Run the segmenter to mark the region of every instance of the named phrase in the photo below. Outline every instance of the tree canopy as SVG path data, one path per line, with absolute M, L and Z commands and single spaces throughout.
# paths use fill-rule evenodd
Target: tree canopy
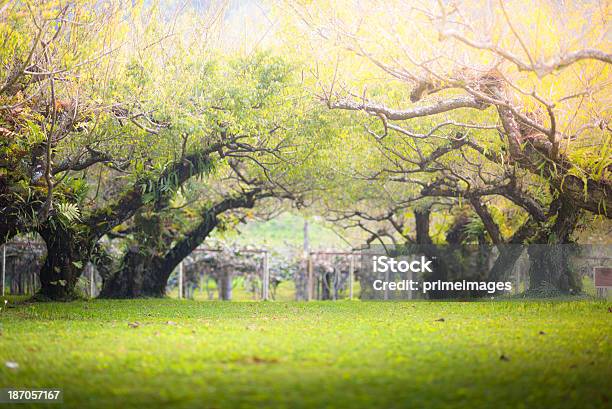
M 521 13 L 522 1 L 457 2 L 403 1 L 339 1 L 277 2 L 265 5 L 271 26 L 251 38 L 250 48 L 228 43 L 236 11 L 228 1 L 213 1 L 201 6 L 113 1 L 7 2 L 0 10 L 0 203 L 2 244 L 19 233 L 36 232 L 45 240 L 49 252 L 40 273 L 43 297 L 69 298 L 86 263 L 93 262 L 105 269 L 106 296 L 161 295 L 171 270 L 216 229 L 228 228 L 280 202 L 318 214 L 347 228 L 358 227 L 367 233 L 367 242 L 466 243 L 512 244 L 569 242 L 586 218 L 612 219 L 610 97 L 609 4 L 585 2 L 569 4 L 541 0 L 533 13 Z M 567 292 L 580 289 L 565 273 L 549 271 Z M 121 257 L 109 254 L 109 242 L 120 243 Z M 501 252 L 508 260 L 519 255 Z

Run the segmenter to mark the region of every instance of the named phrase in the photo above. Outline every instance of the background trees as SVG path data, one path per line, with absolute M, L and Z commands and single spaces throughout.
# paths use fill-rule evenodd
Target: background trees
M 0 240 L 4 242 L 20 232 L 37 232 L 49 250 L 41 271 L 41 297 L 71 299 L 76 280 L 90 260 L 104 272 L 107 296 L 160 295 L 170 270 L 216 228 L 242 219 L 258 203 L 267 208 L 271 198 L 287 199 L 346 227 L 358 227 L 367 232 L 368 241 L 495 244 L 502 255 L 490 274 L 498 275 L 520 255 L 507 245 L 533 243 L 568 244 L 580 223 L 594 217 L 609 219 L 612 194 L 610 180 L 609 72 L 611 59 L 606 35 L 608 8 L 587 3 L 563 6 L 543 0 L 532 14 L 520 14 L 521 3 L 488 1 L 484 13 L 480 2 L 355 1 L 270 4 L 271 22 L 251 48 L 227 44 L 235 17 L 226 1 L 180 7 L 161 3 L 83 2 L 7 3 L 1 10 L 0 93 Z M 580 290 L 570 272 L 556 267 L 548 253 L 534 252 L 533 286 L 549 281 L 566 293 Z M 123 261 L 111 262 L 100 240 L 121 243 Z

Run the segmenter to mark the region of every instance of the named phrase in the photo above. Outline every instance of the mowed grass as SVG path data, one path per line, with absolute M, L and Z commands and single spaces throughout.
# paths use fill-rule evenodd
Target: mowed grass
M 322 302 L 304 303 L 286 302 L 232 303 L 161 300 L 91 301 L 18 305 L 1 313 L 2 331 L 0 338 L 0 387 L 64 388 L 65 407 L 76 408 L 270 408 L 609 408 L 612 395 L 611 303 L 606 301 L 536 302 Z M 5 361 L 18 362 L 19 369 L 7 369 Z M 32 404 L 36 409 L 46 405 Z

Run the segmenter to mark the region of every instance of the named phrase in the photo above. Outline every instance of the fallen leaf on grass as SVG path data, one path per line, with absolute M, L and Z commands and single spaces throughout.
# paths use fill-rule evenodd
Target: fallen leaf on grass
M 19 364 L 17 362 L 11 361 L 6 361 L 5 364 L 6 367 L 14 370 L 19 368 Z
M 176 322 L 172 321 L 167 321 L 166 323 L 167 325 L 176 326 L 177 324 Z

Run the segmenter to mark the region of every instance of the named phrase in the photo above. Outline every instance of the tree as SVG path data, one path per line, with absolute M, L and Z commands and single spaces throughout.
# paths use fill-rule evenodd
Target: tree
M 121 33 L 128 23 L 119 18 L 118 4 L 110 2 L 106 8 L 98 7 L 96 2 L 84 2 L 77 4 L 50 1 L 33 7 L 19 2 L 8 3 L 2 10 L 1 33 L 3 40 L 0 98 L 0 132 L 3 138 L 0 154 L 2 169 L 0 176 L 0 214 L 2 218 L 0 239 L 3 243 L 19 232 L 39 232 L 48 245 L 48 256 L 42 270 L 43 293 L 55 297 L 62 297 L 71 290 L 76 279 L 74 271 L 82 269 L 83 259 L 80 255 L 89 251 L 86 241 L 73 239 L 87 234 L 79 230 L 72 234 L 70 225 L 81 218 L 81 207 L 86 197 L 86 181 L 72 174 L 101 163 L 116 166 L 117 158 L 113 159 L 112 146 L 119 138 L 114 136 L 100 137 L 114 128 L 115 115 L 106 103 L 110 99 L 98 91 L 106 76 L 99 67 L 107 63 L 106 75 L 115 72 L 108 64 L 111 55 L 118 52 L 123 37 L 111 33 Z M 135 10 L 125 10 L 127 17 Z
M 612 56 L 596 47 L 605 29 L 605 17 L 585 4 L 563 9 L 544 1 L 539 5 L 540 11 L 529 15 L 510 12 L 521 4 L 510 2 L 491 3 L 487 13 L 482 13 L 477 3 L 372 2 L 365 11 L 354 1 L 328 8 L 320 1 L 292 9 L 299 18 L 298 26 L 316 46 L 319 60 L 329 59 L 331 69 L 326 72 L 317 64 L 313 71 L 321 101 L 331 109 L 364 113 L 366 131 L 382 151 L 383 161 L 376 179 L 402 183 L 421 190 L 403 200 L 408 202 L 423 197 L 443 197 L 469 202 L 482 222 L 491 241 L 496 244 L 517 241 L 513 234 L 503 235 L 482 200 L 505 200 L 524 209 L 527 218 L 523 228 L 517 226 L 515 233 L 522 242 L 563 243 L 568 241 L 579 217 L 585 211 L 610 218 L 612 195 L 609 165 L 609 129 L 604 107 L 609 88 L 606 75 Z M 568 279 L 569 271 L 553 271 L 554 262 L 542 261 L 536 263 L 553 285 L 565 292 L 577 290 L 575 280 Z M 562 42 L 577 35 L 563 22 L 576 19 L 576 12 L 593 23 L 570 48 Z M 369 80 L 372 72 L 386 76 L 382 82 Z M 540 30 L 543 21 L 555 22 L 546 30 Z M 549 44 L 559 44 L 563 52 L 552 51 Z M 532 270 L 533 285 L 543 285 Z M 601 144 L 602 149 L 591 149 L 592 144 Z M 545 252 L 533 257 L 552 257 Z
M 288 101 L 289 92 L 296 89 L 293 67 L 269 55 L 255 54 L 242 58 L 218 55 L 211 45 L 200 40 L 215 25 L 219 15 L 213 5 L 202 16 L 192 10 L 174 15 L 186 28 L 185 35 L 177 36 L 156 7 L 122 10 L 114 3 L 108 8 L 99 8 L 96 2 L 64 5 L 51 1 L 29 13 L 25 4 L 11 4 L 3 27 L 5 38 L 18 39 L 4 54 L 7 70 L 2 88 L 2 110 L 9 115 L 2 130 L 10 142 L 3 151 L 2 198 L 2 239 L 6 240 L 18 232 L 35 231 L 41 234 L 48 246 L 48 255 L 40 274 L 42 287 L 39 296 L 54 299 L 74 298 L 74 285 L 93 252 L 98 251 L 98 240 L 145 208 L 157 211 L 166 207 L 177 191 L 189 180 L 215 171 L 215 166 L 231 158 L 264 155 L 275 156 L 283 147 L 292 148 L 287 136 L 302 119 L 294 112 L 303 108 L 305 98 L 296 91 Z M 104 62 L 106 70 L 99 69 Z M 178 77 L 182 86 L 177 88 Z

